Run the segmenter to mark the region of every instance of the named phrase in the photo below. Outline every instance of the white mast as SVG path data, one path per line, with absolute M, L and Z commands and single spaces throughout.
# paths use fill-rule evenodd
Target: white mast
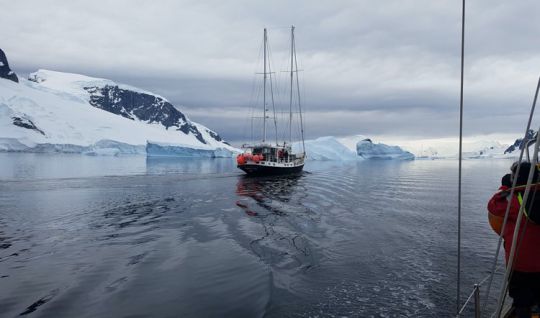
M 289 140 L 291 145 L 292 143 L 292 113 L 293 93 L 293 83 L 294 65 L 293 67 L 294 58 L 293 53 L 294 55 L 294 31 L 295 27 L 291 25 L 291 55 L 290 60 L 291 58 L 290 73 L 290 104 L 289 125 Z
M 264 28 L 264 49 L 263 47 L 264 55 L 264 64 L 263 79 L 264 77 L 263 84 L 263 108 L 264 106 L 263 115 L 263 144 L 266 140 L 266 91 L 267 71 L 266 72 L 267 48 L 267 30 L 268 29 Z

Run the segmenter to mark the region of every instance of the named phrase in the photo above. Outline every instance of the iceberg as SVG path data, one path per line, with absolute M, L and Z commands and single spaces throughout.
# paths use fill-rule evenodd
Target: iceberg
M 356 148 L 357 154 L 361 157 L 367 159 L 382 159 L 387 160 L 391 159 L 404 160 L 412 160 L 416 157 L 411 153 L 402 149 L 398 146 L 391 146 L 380 143 L 377 144 L 373 143 L 371 139 L 367 138 L 357 143 Z
M 330 136 L 321 137 L 313 140 L 305 140 L 305 146 L 308 160 L 329 161 L 346 161 L 353 160 L 378 159 L 411 160 L 415 158 L 413 154 L 407 151 L 402 150 L 399 146 L 390 146 L 383 144 L 373 144 L 370 139 L 360 135 L 355 136 L 338 138 Z M 301 143 L 297 142 L 293 144 L 293 150 L 297 151 L 301 151 Z
M 341 143 L 334 137 L 330 136 L 322 137 L 312 140 L 306 140 L 305 144 L 307 160 L 328 161 L 358 160 L 358 156 L 351 150 Z M 293 144 L 293 151 L 297 152 L 301 152 L 301 142 L 297 142 Z

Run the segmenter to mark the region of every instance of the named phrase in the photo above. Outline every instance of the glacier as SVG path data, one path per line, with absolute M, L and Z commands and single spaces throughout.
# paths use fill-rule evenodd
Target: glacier
M 146 150 L 147 156 L 156 157 L 187 157 L 210 158 L 224 158 L 231 157 L 238 152 L 223 148 L 210 149 L 200 148 L 195 148 L 191 146 L 187 145 L 154 142 L 152 141 L 148 141 L 146 146 Z
M 177 154 L 183 156 L 192 153 L 198 155 L 208 152 L 215 156 L 231 156 L 239 150 L 230 145 L 211 129 L 192 121 L 162 96 L 137 88 L 105 79 L 89 77 L 84 75 L 46 70 L 39 70 L 28 75 L 28 79 L 18 78 L 18 82 L 12 79 L 0 78 L 0 151 L 15 152 L 79 153 L 89 155 L 147 154 L 149 148 L 154 155 L 154 146 L 148 146 L 148 140 L 157 145 L 167 144 L 170 155 Z M 188 148 L 198 150 L 190 152 Z M 7 59 L 3 63 L 7 67 Z

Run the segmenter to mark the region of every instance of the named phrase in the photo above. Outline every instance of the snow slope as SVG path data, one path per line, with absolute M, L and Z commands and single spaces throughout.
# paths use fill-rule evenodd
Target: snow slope
M 148 140 L 158 143 L 169 143 L 179 147 L 213 151 L 220 155 L 237 151 L 221 139 L 218 134 L 200 124 L 192 122 L 161 96 L 129 86 L 115 83 L 109 80 L 89 77 L 83 75 L 41 70 L 30 75 L 29 80 L 21 79 L 19 83 L 0 78 L 0 151 L 61 152 L 69 152 L 95 154 L 145 153 Z
M 516 157 L 516 152 L 512 153 L 505 153 L 509 146 L 496 141 L 490 140 L 477 140 L 473 141 L 463 141 L 463 159 L 503 159 Z M 457 140 L 441 140 L 428 147 L 422 147 L 422 150 L 418 156 L 423 159 L 457 159 L 458 157 L 459 145 Z
M 488 142 L 484 141 L 484 142 L 473 143 L 472 145 L 468 145 L 468 149 L 475 149 L 463 152 L 463 157 L 469 159 L 485 159 L 492 158 L 496 159 L 513 158 L 515 157 L 515 154 L 505 153 L 505 151 L 508 147 L 508 145 L 504 145 L 496 141 L 492 141 Z

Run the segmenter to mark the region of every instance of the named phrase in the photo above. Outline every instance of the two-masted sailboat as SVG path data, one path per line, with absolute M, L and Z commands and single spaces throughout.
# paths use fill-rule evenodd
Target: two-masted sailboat
M 278 142 L 278 127 L 272 86 L 273 74 L 270 68 L 267 28 L 264 29 L 263 48 L 264 63 L 263 64 L 263 108 L 262 141 L 258 143 L 242 146 L 244 152 L 237 156 L 237 167 L 250 175 L 275 175 L 297 173 L 301 172 L 304 166 L 305 154 L 304 133 L 302 113 L 302 109 L 300 101 L 300 86 L 298 76 L 298 64 L 296 54 L 295 37 L 294 33 L 295 27 L 291 26 L 290 61 L 290 70 L 286 71 L 290 74 L 289 97 L 288 128 L 289 141 Z M 293 113 L 297 113 L 299 121 L 301 138 L 301 143 L 298 148 L 302 147 L 300 152 L 294 152 L 293 147 Z M 271 120 L 269 106 L 272 106 L 273 118 L 272 116 L 275 133 L 275 143 L 269 142 L 268 137 L 268 121 Z

